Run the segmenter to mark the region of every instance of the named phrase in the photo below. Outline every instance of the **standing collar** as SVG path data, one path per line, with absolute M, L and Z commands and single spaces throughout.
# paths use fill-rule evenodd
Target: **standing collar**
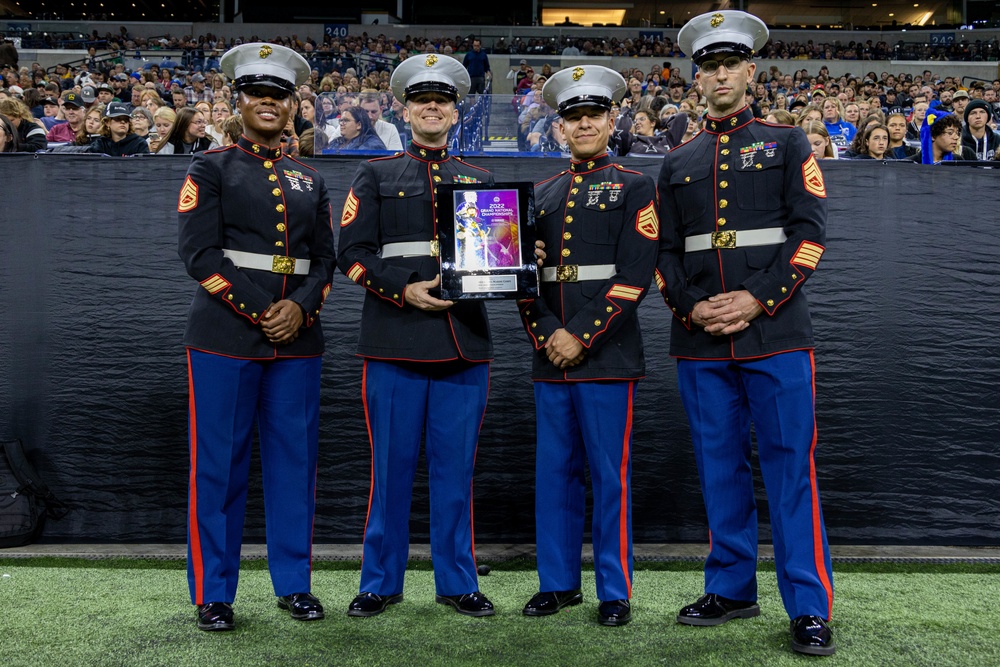
M 747 124 L 755 119 L 752 111 L 749 106 L 744 106 L 742 109 L 735 113 L 722 118 L 714 118 L 710 116 L 706 116 L 704 127 L 705 131 L 716 134 L 721 134 L 735 130 Z
M 423 146 L 412 140 L 407 148 L 407 153 L 418 160 L 431 162 L 446 161 L 449 157 L 447 147 L 435 148 L 431 148 Z
M 282 152 L 280 147 L 274 148 L 269 148 L 262 144 L 256 143 L 248 139 L 245 135 L 241 135 L 237 145 L 245 151 L 263 160 L 269 159 L 273 160 L 281 158 Z
M 588 160 L 572 161 L 570 167 L 570 171 L 574 173 L 584 173 L 609 167 L 612 163 L 610 156 L 606 152 Z

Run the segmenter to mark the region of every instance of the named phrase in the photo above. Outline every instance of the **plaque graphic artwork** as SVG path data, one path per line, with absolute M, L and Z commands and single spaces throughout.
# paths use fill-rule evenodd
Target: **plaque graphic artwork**
M 534 191 L 531 182 L 488 183 L 457 183 L 441 184 L 435 188 L 435 200 L 439 202 L 436 241 L 440 252 L 441 282 L 440 293 L 442 299 L 516 299 L 537 297 L 538 277 L 535 249 Z

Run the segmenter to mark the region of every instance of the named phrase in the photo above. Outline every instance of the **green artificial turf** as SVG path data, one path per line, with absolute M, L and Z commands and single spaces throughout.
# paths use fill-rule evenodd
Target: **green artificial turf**
M 836 596 L 833 625 L 839 652 L 828 659 L 792 654 L 788 644 L 788 621 L 779 599 L 772 565 L 760 567 L 761 616 L 710 629 L 676 625 L 675 611 L 701 594 L 701 568 L 691 563 L 638 563 L 634 578 L 633 623 L 619 629 L 597 625 L 593 572 L 584 569 L 585 603 L 546 618 L 523 618 L 519 609 L 537 589 L 536 573 L 523 561 L 500 563 L 479 584 L 499 610 L 494 618 L 465 618 L 434 602 L 433 574 L 425 563 L 414 563 L 407 577 L 404 602 L 373 618 L 350 618 L 344 613 L 359 584 L 358 563 L 317 563 L 312 588 L 327 606 L 325 621 L 296 623 L 276 607 L 264 563 L 245 561 L 236 605 L 237 630 L 228 634 L 197 631 L 194 607 L 188 604 L 184 563 L 165 561 L 49 559 L 0 559 L 0 663 L 3 667 L 192 665 L 229 666 L 272 665 L 512 665 L 577 666 L 660 665 L 721 667 L 803 665 L 810 661 L 829 665 L 1000 666 L 999 624 L 993 602 L 1000 597 L 1000 565 L 846 564 L 835 568 Z

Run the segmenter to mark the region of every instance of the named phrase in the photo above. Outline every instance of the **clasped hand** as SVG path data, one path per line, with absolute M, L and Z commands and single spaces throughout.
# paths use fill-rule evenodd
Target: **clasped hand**
M 750 292 L 745 289 L 713 296 L 696 304 L 692 312 L 692 319 L 695 324 L 704 328 L 707 333 L 716 336 L 730 335 L 746 329 L 751 321 L 763 312 L 762 308 Z

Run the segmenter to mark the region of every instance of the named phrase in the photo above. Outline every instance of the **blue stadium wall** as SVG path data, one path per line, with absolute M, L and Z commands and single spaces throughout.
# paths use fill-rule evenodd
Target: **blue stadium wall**
M 817 338 L 818 473 L 830 541 L 842 544 L 1000 545 L 1000 353 L 1000 264 L 996 229 L 999 170 L 868 162 L 824 162 L 830 205 L 827 254 L 807 286 Z M 185 273 L 176 253 L 176 200 L 188 161 L 184 156 L 121 159 L 68 155 L 0 155 L 4 186 L 0 208 L 0 439 L 20 438 L 54 491 L 74 508 L 64 520 L 48 523 L 46 542 L 177 542 L 185 540 L 187 464 L 185 355 L 180 343 L 188 305 L 197 286 Z M 655 292 L 640 307 L 649 375 L 637 393 L 633 463 L 634 536 L 637 542 L 704 542 L 707 532 L 688 429 L 676 388 L 675 363 L 667 356 L 669 317 Z M 479 542 L 533 542 L 534 409 L 529 371 L 529 348 L 511 302 L 489 304 L 497 351 L 475 478 L 476 534 Z M 368 497 L 369 449 L 360 396 L 361 362 L 353 356 L 363 291 L 339 273 L 322 317 L 328 343 L 323 372 L 317 542 L 360 542 Z M 563 168 L 563 161 L 550 159 L 478 159 L 501 180 L 539 180 Z M 327 178 L 337 215 L 358 162 L 333 157 L 312 162 Z M 417 475 L 411 538 L 428 540 L 427 475 Z M 255 459 L 246 538 L 257 541 L 264 535 L 258 464 Z M 769 538 L 766 498 L 757 478 L 762 540 Z M 660 162 L 626 158 L 624 164 L 655 176 Z

